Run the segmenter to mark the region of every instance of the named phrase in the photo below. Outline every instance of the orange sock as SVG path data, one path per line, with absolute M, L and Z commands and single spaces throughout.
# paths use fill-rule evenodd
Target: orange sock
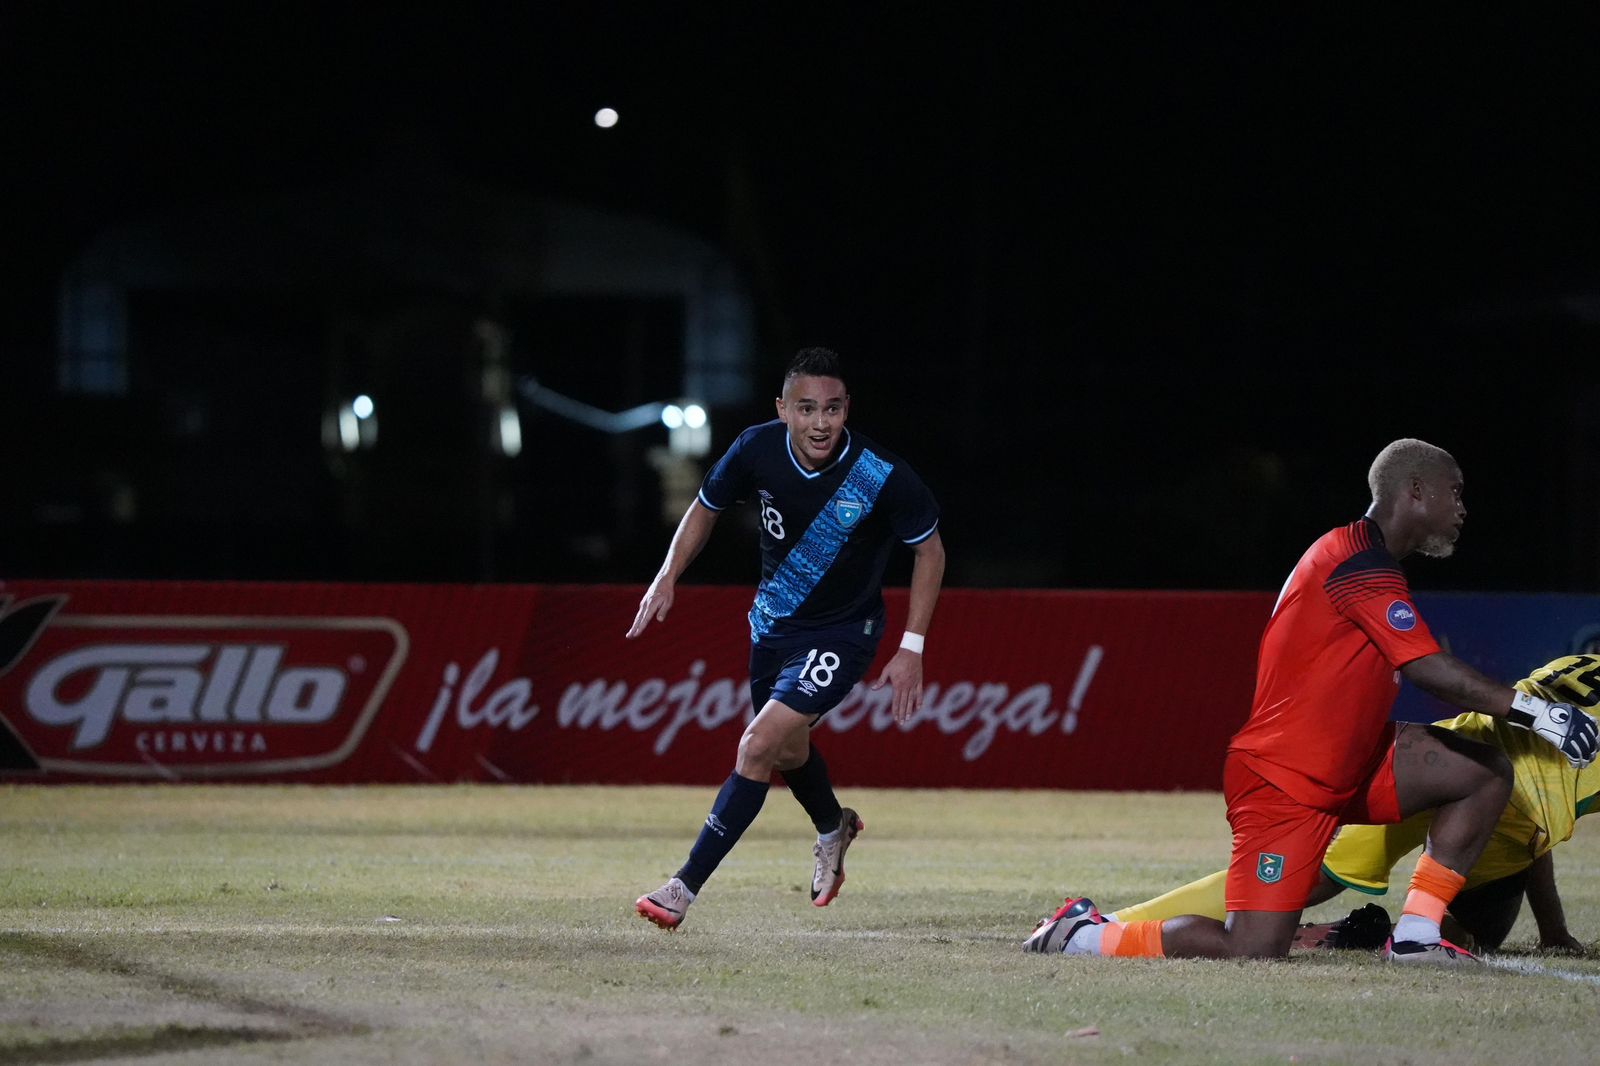
M 1146 920 L 1124 923 L 1110 923 L 1105 926 L 1101 941 L 1101 954 L 1105 956 L 1128 957 L 1163 957 L 1162 938 L 1162 920 Z
M 1442 865 L 1425 852 L 1418 861 L 1399 921 L 1394 925 L 1393 938 L 1395 942 L 1407 941 L 1425 944 L 1438 942 L 1441 938 L 1440 925 L 1448 905 L 1465 882 L 1465 877 Z
M 1418 861 L 1403 908 L 1402 914 L 1412 914 L 1428 919 L 1436 925 L 1441 921 L 1448 905 L 1465 883 L 1465 876 L 1447 868 L 1424 853 Z

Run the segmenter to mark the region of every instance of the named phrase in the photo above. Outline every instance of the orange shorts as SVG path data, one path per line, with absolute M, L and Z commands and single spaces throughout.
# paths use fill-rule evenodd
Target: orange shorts
M 1224 793 L 1234 844 L 1226 881 L 1226 906 L 1228 913 L 1240 911 L 1287 912 L 1303 910 L 1320 877 L 1323 856 L 1339 824 L 1390 824 L 1401 820 L 1393 766 L 1394 750 L 1391 745 L 1363 787 L 1337 813 L 1305 806 L 1263 778 L 1230 753 L 1224 768 Z

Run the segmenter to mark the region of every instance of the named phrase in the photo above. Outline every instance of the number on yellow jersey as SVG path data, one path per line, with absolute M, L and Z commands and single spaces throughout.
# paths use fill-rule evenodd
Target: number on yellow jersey
M 1600 656 L 1588 655 L 1576 655 L 1555 660 L 1530 674 L 1529 679 L 1542 688 L 1549 690 L 1550 698 L 1584 708 L 1593 708 L 1600 704 Z

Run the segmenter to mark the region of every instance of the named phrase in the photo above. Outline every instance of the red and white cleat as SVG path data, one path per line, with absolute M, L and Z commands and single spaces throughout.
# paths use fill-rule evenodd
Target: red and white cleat
M 1098 911 L 1093 901 L 1085 897 L 1068 897 L 1052 916 L 1043 919 L 1037 924 L 1034 931 L 1022 945 L 1023 951 L 1041 953 L 1055 953 L 1063 951 L 1077 930 L 1085 925 L 1106 924 L 1109 920 Z
M 841 814 L 840 827 L 833 840 L 826 845 L 820 838 L 813 849 L 815 862 L 811 892 L 813 906 L 826 907 L 838 894 L 845 880 L 844 856 L 857 834 L 864 831 L 864 823 L 853 809 L 843 808 Z
M 640 897 L 635 904 L 636 912 L 645 919 L 668 931 L 676 929 L 681 923 L 689 906 L 695 897 L 678 877 L 674 877 L 658 890 Z

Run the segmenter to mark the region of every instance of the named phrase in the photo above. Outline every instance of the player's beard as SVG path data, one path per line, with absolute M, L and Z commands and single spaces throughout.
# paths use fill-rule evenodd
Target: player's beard
M 1435 534 L 1424 541 L 1418 550 L 1422 555 L 1433 558 L 1442 559 L 1450 557 L 1455 549 L 1455 541 L 1447 534 Z

